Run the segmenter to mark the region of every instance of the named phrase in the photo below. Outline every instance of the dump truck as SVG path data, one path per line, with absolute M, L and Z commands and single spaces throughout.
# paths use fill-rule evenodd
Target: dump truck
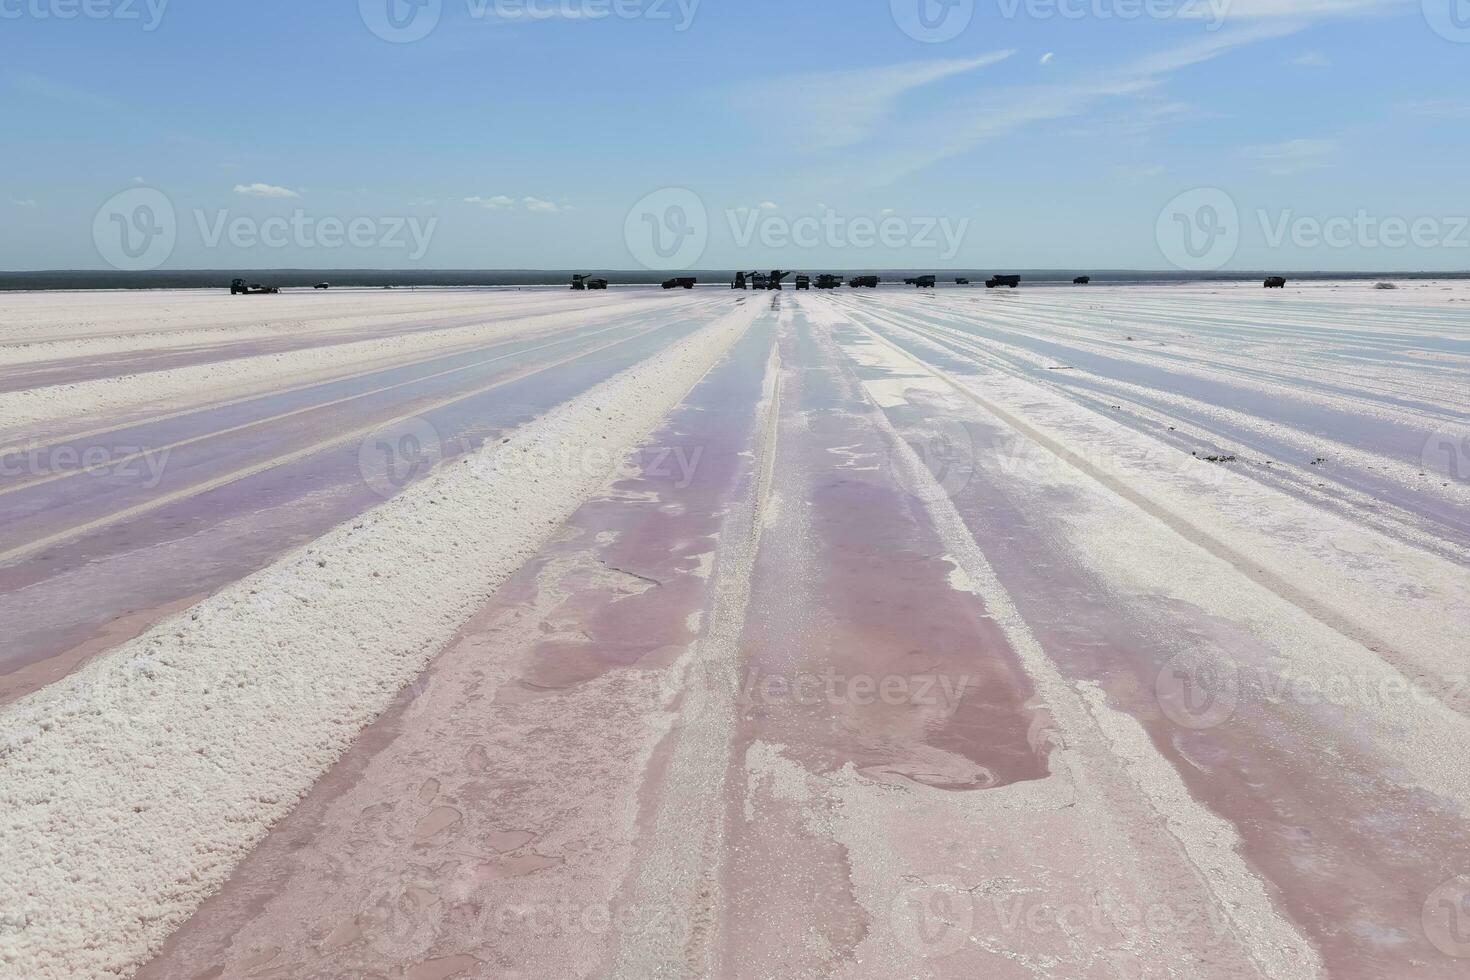
M 1019 286 L 1021 279 L 1020 275 L 993 275 L 986 283 L 986 288 L 997 288 L 1001 287 L 1016 288 Z
M 232 280 L 231 295 L 246 294 L 274 294 L 279 293 L 279 288 L 274 286 L 267 286 L 259 283 L 247 284 L 244 279 L 238 278 Z
M 879 283 L 879 277 L 875 276 L 860 276 L 851 278 L 848 282 L 849 288 L 876 288 Z
M 839 288 L 843 284 L 843 280 L 841 276 L 827 274 L 823 274 L 818 277 L 816 288 L 820 290 L 827 290 Z
M 1268 289 L 1275 288 L 1285 288 L 1287 281 L 1284 277 L 1276 276 L 1272 276 L 1265 279 L 1264 287 Z
M 1073 280 L 1073 285 L 1086 285 L 1090 284 L 1091 278 L 1090 276 L 1079 276 Z
M 811 287 L 811 276 L 803 274 L 796 277 L 795 282 L 795 288 L 798 290 L 809 290 Z
M 934 288 L 937 284 L 937 277 L 934 275 L 926 275 L 913 278 L 905 279 L 905 284 L 914 286 L 921 289 L 926 288 Z
M 697 278 L 693 277 L 678 277 L 667 280 L 662 283 L 662 288 L 666 289 L 674 289 L 679 288 L 688 289 L 692 289 L 697 282 Z

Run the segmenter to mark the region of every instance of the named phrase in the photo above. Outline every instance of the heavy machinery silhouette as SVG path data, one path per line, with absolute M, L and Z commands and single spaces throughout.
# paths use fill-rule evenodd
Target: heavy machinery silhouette
M 748 288 L 747 273 L 743 271 L 737 271 L 735 280 L 731 286 L 732 289 L 745 290 Z M 753 273 L 748 275 L 754 275 Z
M 1265 279 L 1264 287 L 1269 289 L 1274 288 L 1285 288 L 1287 281 L 1284 277 L 1276 276 L 1272 276 Z
M 958 277 L 954 280 L 956 285 L 970 285 L 971 281 L 969 278 Z
M 937 284 L 937 277 L 934 275 L 926 275 L 913 278 L 905 279 L 905 284 L 914 286 L 921 289 L 926 288 L 935 288 Z
M 879 277 L 875 276 L 859 276 L 851 278 L 848 282 L 849 288 L 877 288 L 879 281 Z
M 326 282 L 322 282 L 314 285 L 313 289 L 322 290 L 330 289 L 330 283 Z
M 1017 288 L 1022 278 L 1018 275 L 993 275 L 986 283 L 986 288 L 996 288 L 1000 287 Z
M 843 280 L 841 276 L 829 274 L 823 274 L 819 276 L 815 287 L 820 290 L 827 290 L 839 288 L 843 284 Z
M 608 280 L 604 278 L 594 278 L 585 274 L 572 276 L 571 290 L 575 291 L 592 290 L 606 290 L 608 286 Z
M 772 270 L 766 278 L 766 288 L 769 290 L 782 290 L 783 286 L 783 280 L 788 276 L 792 274 L 790 271 Z
M 244 294 L 248 295 L 269 294 L 276 294 L 280 291 L 278 287 L 272 286 L 267 286 L 257 283 L 247 285 L 245 280 L 241 278 L 232 279 L 231 290 L 231 295 Z
M 1073 285 L 1086 285 L 1090 284 L 1091 278 L 1090 276 L 1079 276 L 1073 280 Z
M 796 277 L 794 284 L 797 290 L 809 290 L 811 287 L 811 277 L 805 274 L 801 274 Z
M 697 281 L 697 277 L 678 277 L 667 280 L 662 283 L 662 288 L 666 290 L 680 288 L 692 290 Z

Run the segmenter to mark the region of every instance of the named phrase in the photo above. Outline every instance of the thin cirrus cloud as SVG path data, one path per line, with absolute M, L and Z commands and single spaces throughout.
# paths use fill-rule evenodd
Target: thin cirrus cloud
M 1095 110 L 1098 104 L 1111 99 L 1157 98 L 1165 81 L 1172 74 L 1215 59 L 1244 46 L 1291 35 L 1304 28 L 1303 22 L 1263 20 L 1238 28 L 1213 32 L 1204 37 L 1161 50 L 1110 69 L 1098 70 L 1070 81 L 1047 84 L 992 86 L 928 105 L 923 111 L 870 127 L 859 147 L 850 147 L 834 159 L 825 159 L 821 174 L 812 178 L 825 184 L 835 180 L 866 188 L 884 187 L 938 162 L 964 153 L 984 142 L 996 139 L 1030 125 L 1073 118 Z
M 905 96 L 921 88 L 1002 62 L 1014 54 L 1012 50 L 990 52 L 974 58 L 909 62 L 873 69 L 843 70 L 792 75 L 741 86 L 734 93 L 735 103 L 794 150 L 811 153 L 840 149 L 866 142 L 873 134 L 875 128 L 892 116 Z M 786 104 L 798 92 L 803 101 L 818 105 L 842 105 L 839 113 L 771 113 L 771 106 Z
M 465 203 L 472 204 L 491 210 L 512 210 L 520 207 L 529 212 L 549 213 L 574 210 L 572 205 L 564 201 L 560 203 L 531 196 L 525 196 L 518 202 L 515 198 L 505 195 L 486 196 L 471 196 L 463 199 Z
M 301 196 L 298 192 L 285 187 L 258 182 L 250 184 L 236 184 L 233 193 L 244 196 L 272 199 L 288 199 L 297 198 Z
M 1243 151 L 1246 157 L 1255 161 L 1260 170 L 1274 176 L 1289 176 L 1325 168 L 1330 164 L 1340 148 L 1336 140 L 1324 139 L 1295 139 L 1280 143 L 1249 147 Z

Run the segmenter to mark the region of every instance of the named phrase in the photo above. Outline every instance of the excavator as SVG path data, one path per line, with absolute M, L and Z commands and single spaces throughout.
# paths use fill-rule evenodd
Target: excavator
M 608 280 L 604 278 L 595 278 L 585 274 L 579 275 L 574 274 L 572 278 L 571 290 L 575 291 L 594 290 L 606 290 L 608 286 Z

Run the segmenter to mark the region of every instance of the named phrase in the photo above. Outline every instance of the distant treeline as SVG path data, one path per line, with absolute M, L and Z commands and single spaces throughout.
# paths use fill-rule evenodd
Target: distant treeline
M 309 287 L 324 281 L 335 287 L 444 287 L 569 285 L 573 273 L 587 273 L 608 278 L 613 285 L 657 284 L 669 274 L 649 271 L 611 271 L 590 266 L 569 270 L 192 270 L 139 272 L 89 271 L 0 272 L 0 290 L 150 289 L 227 288 L 233 278 L 286 288 Z M 1076 275 L 1090 275 L 1094 284 L 1113 283 L 1223 282 L 1260 280 L 1265 275 L 1282 274 L 1293 280 L 1349 280 L 1470 278 L 1470 272 L 1385 272 L 1367 273 L 1262 271 L 1203 274 L 1172 271 L 1020 270 L 1004 268 L 939 270 L 889 269 L 839 270 L 813 266 L 810 273 L 835 272 L 845 276 L 877 275 L 886 282 L 899 282 L 923 273 L 937 273 L 942 282 L 962 277 L 980 281 L 997 272 L 1021 274 L 1024 284 L 1070 284 Z M 679 274 L 696 276 L 704 286 L 731 282 L 735 270 L 698 270 Z

